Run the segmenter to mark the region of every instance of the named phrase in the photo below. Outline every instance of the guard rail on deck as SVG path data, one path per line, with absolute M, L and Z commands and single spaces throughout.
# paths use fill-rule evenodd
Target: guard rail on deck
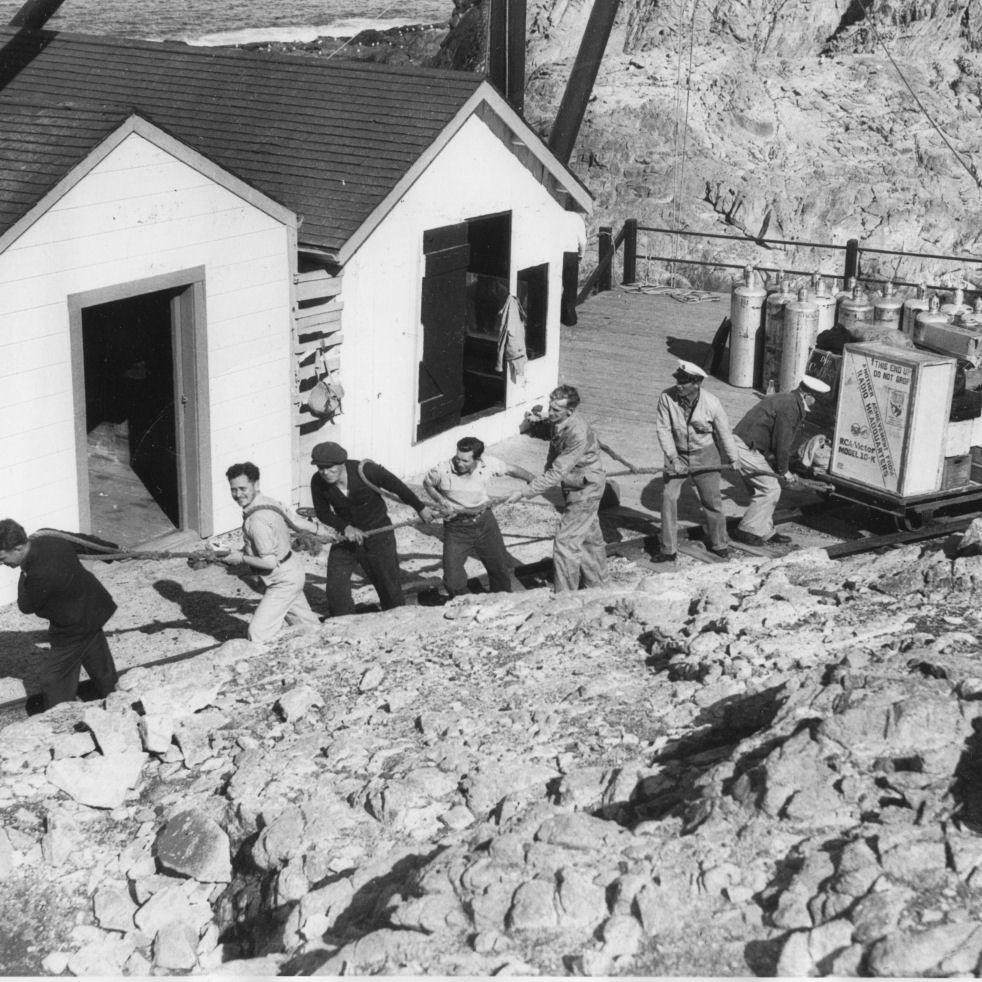
M 627 219 L 615 237 L 611 226 L 601 226 L 599 230 L 599 263 L 584 282 L 577 296 L 577 303 L 581 303 L 593 293 L 612 289 L 614 257 L 623 244 L 622 283 L 629 286 L 637 282 L 637 260 L 716 268 L 744 269 L 747 263 L 728 263 L 715 260 L 702 260 L 650 254 L 638 255 L 638 233 L 643 232 L 710 240 L 722 240 L 745 245 L 749 243 L 760 247 L 787 246 L 825 250 L 844 254 L 842 274 L 820 271 L 824 277 L 844 280 L 853 277 L 871 282 L 886 283 L 888 278 L 865 276 L 861 274 L 860 258 L 864 254 L 926 259 L 982 265 L 982 258 L 885 249 L 861 246 L 858 239 L 849 239 L 845 245 L 773 238 L 755 238 L 639 225 L 636 219 Z M 782 273 L 799 276 L 809 276 L 814 270 L 801 270 L 755 264 L 754 268 L 763 272 Z M 920 284 L 891 278 L 894 285 L 912 287 Z M 930 290 L 951 289 L 942 285 L 926 284 Z

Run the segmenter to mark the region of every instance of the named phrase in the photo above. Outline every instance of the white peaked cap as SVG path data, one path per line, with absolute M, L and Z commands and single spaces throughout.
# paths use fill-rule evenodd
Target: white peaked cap
M 683 360 L 679 360 L 676 372 L 681 372 L 697 378 L 707 378 L 707 373 L 697 365 L 689 361 Z
M 824 394 L 830 392 L 830 387 L 827 383 L 809 375 L 804 375 L 801 380 L 801 385 L 812 392 L 818 394 Z

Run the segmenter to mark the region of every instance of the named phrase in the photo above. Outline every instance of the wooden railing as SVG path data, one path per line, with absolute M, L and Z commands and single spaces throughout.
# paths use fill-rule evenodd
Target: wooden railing
M 893 250 L 862 246 L 857 238 L 850 239 L 843 245 L 833 243 L 769 238 L 755 238 L 639 225 L 636 219 L 627 219 L 615 237 L 611 226 L 602 226 L 599 230 L 599 263 L 586 279 L 577 296 L 578 304 L 593 293 L 608 290 L 612 288 L 614 257 L 623 245 L 622 284 L 631 286 L 637 282 L 638 260 L 727 269 L 744 269 L 748 262 L 731 263 L 678 257 L 673 255 L 638 254 L 638 237 L 641 232 L 708 240 L 723 240 L 742 245 L 752 244 L 765 248 L 780 246 L 825 250 L 843 255 L 842 273 L 822 272 L 823 277 L 844 280 L 853 277 L 869 282 L 884 283 L 890 278 L 862 275 L 861 258 L 864 254 L 926 259 L 982 265 L 981 257 Z M 784 273 L 796 276 L 809 276 L 813 271 L 770 266 L 754 263 L 754 268 L 763 272 Z M 920 284 L 902 280 L 891 279 L 896 286 L 914 287 Z M 924 284 L 931 290 L 948 289 L 952 287 L 938 284 Z

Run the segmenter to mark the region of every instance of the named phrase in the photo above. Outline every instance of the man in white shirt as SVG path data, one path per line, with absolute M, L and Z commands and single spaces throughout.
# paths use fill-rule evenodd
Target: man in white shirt
M 292 549 L 290 526 L 297 530 L 326 536 L 331 530 L 319 522 L 306 520 L 281 503 L 262 494 L 259 487 L 260 471 L 252 462 L 232 464 L 226 472 L 232 497 L 243 510 L 243 551 L 233 550 L 220 560 L 229 567 L 245 566 L 251 574 L 258 574 L 265 590 L 248 627 L 248 639 L 258 644 L 268 644 L 274 639 L 284 621 L 291 626 L 298 626 L 309 632 L 319 628 L 319 619 L 312 611 L 304 593 L 305 569 L 302 560 Z
M 475 437 L 465 437 L 458 441 L 455 456 L 430 470 L 423 481 L 424 488 L 445 512 L 443 547 L 444 586 L 450 597 L 467 592 L 466 558 L 474 554 L 483 564 L 488 574 L 490 592 L 511 592 L 510 562 L 498 523 L 489 507 L 490 499 L 488 489 L 491 478 L 499 476 L 511 476 L 530 482 L 535 478 L 530 472 L 516 465 L 510 465 L 496 457 L 484 456 L 485 443 Z

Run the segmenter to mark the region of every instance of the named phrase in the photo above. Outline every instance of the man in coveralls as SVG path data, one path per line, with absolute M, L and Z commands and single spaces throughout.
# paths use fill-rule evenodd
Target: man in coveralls
M 591 427 L 577 411 L 580 401 L 578 391 L 570 385 L 561 385 L 550 393 L 548 416 L 550 427 L 550 444 L 544 473 L 533 480 L 526 491 L 515 491 L 505 502 L 512 503 L 557 486 L 562 488 L 566 506 L 554 539 L 554 592 L 576 591 L 581 586 L 592 587 L 604 585 L 607 580 L 607 561 L 604 541 L 598 516 L 598 509 L 606 486 L 606 473 L 600 458 L 599 442 Z
M 0 521 L 0 563 L 10 568 L 19 568 L 18 606 L 22 613 L 32 613 L 49 621 L 50 653 L 40 677 L 44 709 L 76 699 L 80 670 L 83 666 L 101 698 L 115 690 L 117 673 L 103 630 L 105 624 L 117 609 L 107 589 L 80 562 L 74 546 L 66 540 L 51 536 L 39 536 L 30 540 L 21 526 L 10 518 Z
M 424 487 L 447 515 L 444 521 L 443 554 L 444 584 L 449 598 L 467 592 L 466 559 L 473 554 L 483 563 L 488 574 L 490 592 L 511 592 L 510 563 L 498 522 L 489 507 L 489 481 L 496 476 L 512 476 L 531 483 L 535 476 L 518 465 L 511 465 L 496 457 L 484 454 L 485 444 L 477 437 L 465 437 L 458 441 L 455 455 L 430 470 L 424 480 Z
M 342 535 L 343 541 L 331 546 L 327 564 L 326 595 L 330 616 L 339 616 L 355 612 L 350 583 L 355 567 L 361 567 L 376 589 L 382 610 L 387 610 L 405 604 L 394 531 L 390 530 L 369 536 L 364 533 L 390 525 L 390 521 L 381 490 L 389 492 L 416 511 L 424 522 L 433 522 L 436 513 L 423 502 L 399 479 L 379 464 L 369 460 L 349 460 L 346 449 L 335 443 L 325 442 L 313 447 L 311 463 L 317 468 L 310 485 L 313 505 L 318 519 Z
M 663 453 L 665 470 L 661 514 L 661 551 L 652 561 L 660 563 L 675 562 L 677 558 L 678 501 L 684 485 L 691 479 L 703 510 L 709 551 L 723 558 L 728 558 L 726 525 L 722 502 L 719 470 L 688 474 L 703 468 L 719 467 L 720 449 L 733 469 L 740 470 L 739 455 L 725 410 L 717 397 L 701 387 L 707 373 L 690 361 L 679 361 L 674 377 L 677 384 L 661 394 L 656 409 L 656 434 Z
M 248 626 L 248 639 L 258 644 L 266 644 L 272 641 L 284 623 L 311 631 L 319 627 L 319 619 L 311 609 L 304 593 L 306 575 L 301 557 L 293 552 L 290 531 L 285 514 L 297 529 L 323 535 L 327 531 L 319 523 L 306 520 L 279 502 L 262 494 L 259 487 L 260 471 L 254 463 L 245 462 L 231 465 L 226 472 L 232 497 L 243 510 L 243 529 L 244 547 L 242 551 L 234 550 L 220 560 L 230 567 L 244 565 L 253 573 L 258 573 L 265 590 Z
M 821 380 L 806 375 L 794 391 L 765 396 L 734 427 L 734 437 L 739 451 L 743 477 L 752 490 L 752 500 L 739 525 L 731 534 L 735 541 L 758 546 L 768 543 L 782 544 L 791 542 L 791 537 L 774 531 L 773 516 L 783 485 L 792 486 L 798 479 L 789 471 L 790 457 L 803 426 L 807 412 L 813 407 L 817 395 L 829 392 L 829 386 Z

